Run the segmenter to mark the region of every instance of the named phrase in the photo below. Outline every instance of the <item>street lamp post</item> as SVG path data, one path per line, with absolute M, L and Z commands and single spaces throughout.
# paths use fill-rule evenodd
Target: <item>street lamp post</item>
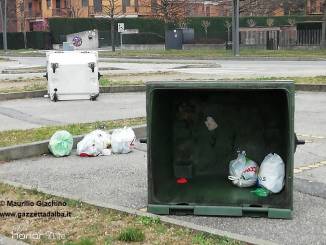
M 2 1 L 0 1 L 0 15 L 2 24 L 3 38 L 3 48 L 6 54 L 7 52 L 7 0 L 4 0 L 4 4 L 2 6 Z
M 232 0 L 233 9 L 232 22 L 232 45 L 233 55 L 235 56 L 239 56 L 240 54 L 240 46 L 239 27 L 239 9 L 240 11 L 239 4 L 239 0 Z

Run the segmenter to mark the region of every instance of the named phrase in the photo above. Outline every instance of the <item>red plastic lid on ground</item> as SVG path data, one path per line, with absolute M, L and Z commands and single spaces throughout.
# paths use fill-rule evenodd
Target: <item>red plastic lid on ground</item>
M 177 181 L 178 184 L 187 184 L 188 183 L 188 179 L 184 178 L 178 178 Z

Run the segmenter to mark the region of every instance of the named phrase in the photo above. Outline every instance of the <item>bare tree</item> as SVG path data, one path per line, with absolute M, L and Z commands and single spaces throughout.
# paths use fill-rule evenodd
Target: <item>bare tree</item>
M 230 37 L 231 32 L 232 22 L 231 22 L 227 20 L 224 22 L 224 26 L 227 30 L 228 35 L 227 42 L 228 44 L 231 39 L 231 35 Z
M 80 17 L 83 9 L 81 5 L 81 2 L 79 1 L 75 1 L 74 4 L 71 4 L 71 1 L 68 8 L 70 12 L 70 14 L 72 18 L 76 18 Z
M 189 0 L 148 0 L 143 4 L 147 7 L 150 7 L 152 11 L 153 16 L 163 21 L 165 25 L 165 30 L 167 30 L 170 23 L 177 24 L 184 21 L 187 16 L 189 11 L 190 11 L 190 6 L 193 2 Z
M 208 35 L 208 29 L 211 23 L 209 23 L 211 22 L 207 20 L 203 20 L 201 24 L 205 32 L 206 37 L 206 41 L 207 41 Z
M 24 47 L 27 48 L 26 28 L 26 19 L 25 4 L 25 0 L 18 0 L 16 3 L 16 10 L 17 20 L 19 21 L 20 27 L 20 31 L 23 32 L 24 38 Z
M 266 16 L 273 15 L 274 12 L 279 9 L 284 11 L 284 14 L 287 15 L 299 13 L 304 13 L 305 7 L 305 0 L 250 0 L 240 0 L 240 12 L 241 16 Z M 222 7 L 224 5 L 229 7 L 230 8 L 232 4 L 232 0 L 224 0 L 221 4 Z
M 107 3 L 107 5 L 103 6 L 102 13 L 105 15 L 110 19 L 111 31 L 111 43 L 112 51 L 115 52 L 115 31 L 116 21 L 118 17 L 122 14 L 122 7 L 119 0 L 108 0 Z
M 72 18 L 77 18 L 81 16 L 82 8 L 81 8 L 77 6 L 72 6 L 70 9 L 70 13 Z

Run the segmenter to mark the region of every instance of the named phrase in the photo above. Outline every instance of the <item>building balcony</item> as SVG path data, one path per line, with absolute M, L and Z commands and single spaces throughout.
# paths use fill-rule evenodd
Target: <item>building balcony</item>
M 102 7 L 96 8 L 93 6 L 89 6 L 88 9 L 88 15 L 90 16 L 101 15 L 103 14 Z
M 70 17 L 71 15 L 71 10 L 66 8 L 55 8 L 57 9 L 52 9 L 52 17 Z
M 42 17 L 42 15 L 41 11 L 25 11 L 25 18 L 29 19 L 33 19 Z

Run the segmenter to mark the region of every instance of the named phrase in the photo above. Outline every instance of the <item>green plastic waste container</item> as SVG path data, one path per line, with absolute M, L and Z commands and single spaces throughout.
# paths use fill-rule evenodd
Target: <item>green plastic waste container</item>
M 296 138 L 294 132 L 294 84 L 290 81 L 230 81 L 212 82 L 153 82 L 147 84 L 148 166 L 148 211 L 157 214 L 178 214 L 236 216 L 253 216 L 275 218 L 291 218 L 293 209 L 293 162 L 296 143 Z M 229 162 L 237 157 L 237 150 L 245 150 L 249 158 L 260 164 L 268 153 L 276 153 L 280 155 L 285 163 L 286 173 L 284 189 L 278 194 L 274 194 L 267 197 L 258 197 L 252 191 L 257 187 L 247 188 L 240 188 L 235 186 L 228 180 Z M 217 125 L 216 130 L 209 130 L 205 123 L 208 117 L 212 117 Z

